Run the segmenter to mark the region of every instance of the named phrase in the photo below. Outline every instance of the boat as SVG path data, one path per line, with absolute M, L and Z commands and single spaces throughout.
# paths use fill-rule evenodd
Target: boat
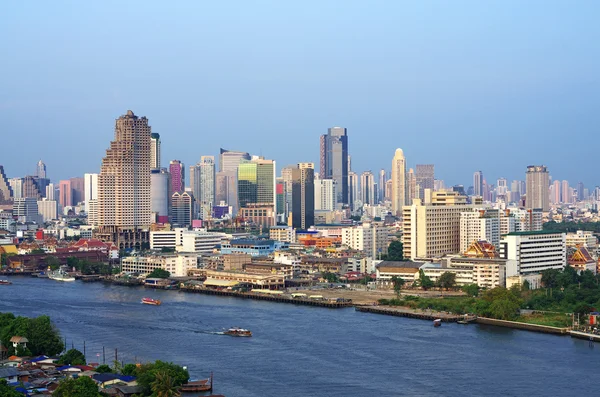
M 0 285 L 9 285 L 13 283 L 7 280 L 3 279 L 1 280 L 0 281 Z
M 157 305 L 155 306 L 161 305 L 162 302 L 160 300 L 156 300 L 151 298 L 144 297 L 143 299 L 142 297 L 141 303 L 151 305 Z
M 458 320 L 457 323 L 460 324 L 468 324 L 470 323 L 466 320 Z
M 197 392 L 212 391 L 213 387 L 213 375 L 211 372 L 210 378 L 202 380 L 195 381 L 191 381 L 181 385 L 180 390 L 181 393 L 188 393 Z
M 435 319 L 433 322 L 434 327 L 438 327 L 441 326 L 442 320 L 440 319 Z
M 75 278 L 71 276 L 67 273 L 61 270 L 56 270 L 58 271 L 54 271 L 48 272 L 48 278 L 54 280 L 59 281 L 70 282 L 75 281 Z
M 235 336 L 242 337 L 251 337 L 252 335 L 251 331 L 244 329 L 233 327 L 224 332 L 225 335 Z

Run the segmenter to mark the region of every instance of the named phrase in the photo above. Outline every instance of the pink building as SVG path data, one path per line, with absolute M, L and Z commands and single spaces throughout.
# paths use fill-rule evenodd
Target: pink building
M 184 177 L 185 179 L 184 170 L 184 164 L 178 160 L 172 160 L 169 165 L 170 181 L 170 195 L 175 192 L 181 192 L 185 190 L 185 186 Z

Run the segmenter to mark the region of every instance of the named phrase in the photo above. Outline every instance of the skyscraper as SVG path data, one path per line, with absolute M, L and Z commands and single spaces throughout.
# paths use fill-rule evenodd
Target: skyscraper
M 276 207 L 276 192 L 275 188 L 276 176 L 275 177 L 276 165 L 274 160 L 255 159 L 249 162 L 239 164 L 238 169 L 238 198 L 241 212 L 249 219 L 260 225 L 269 227 L 275 225 Z
M 349 194 L 349 198 L 350 206 L 351 210 L 355 210 L 356 203 L 360 198 L 358 194 L 359 190 L 359 180 L 358 175 L 354 172 L 350 172 L 348 178 Z M 338 196 L 337 191 L 339 188 L 336 181 L 334 180 L 335 185 L 336 183 L 336 198 L 335 202 L 337 203 L 337 198 Z
M 187 227 L 191 225 L 193 217 L 192 215 L 193 207 L 193 203 L 194 199 L 190 193 L 186 191 L 182 192 L 174 192 L 171 197 L 171 223 L 176 226 L 183 227 Z
M 0 165 L 0 205 L 11 205 L 13 201 L 13 194 L 12 189 L 6 176 L 2 165 Z
M 297 167 L 292 172 L 292 227 L 298 229 L 306 229 L 314 224 L 315 199 L 314 180 L 314 163 L 299 163 Z
M 379 192 L 378 197 L 378 201 L 381 202 L 385 201 L 386 193 L 386 182 L 387 180 L 386 175 L 386 171 L 382 168 L 379 172 L 378 188 Z
M 406 168 L 406 161 L 402 149 L 396 149 L 396 151 L 392 161 L 392 195 L 391 193 L 392 201 L 392 211 L 393 215 L 400 217 L 402 216 L 402 208 L 406 203 L 406 184 L 405 180 Z
M 315 200 L 314 198 L 315 206 L 315 210 L 330 211 L 334 211 L 336 202 L 335 187 L 335 181 L 331 179 L 319 179 L 314 180 Z
M 417 164 L 415 172 L 416 184 L 416 192 L 418 196 L 417 198 L 424 199 L 424 193 L 425 189 L 429 189 L 433 191 L 434 187 L 435 173 L 435 168 L 434 164 Z M 410 204 L 413 202 L 410 201 L 406 204 Z
M 12 178 L 8 179 L 8 181 L 9 186 L 12 193 L 12 198 L 14 199 L 23 197 L 23 179 L 21 178 Z
M 349 204 L 348 185 L 349 162 L 348 157 L 348 138 L 346 128 L 338 127 L 328 128 L 328 133 L 320 137 L 320 177 L 323 179 L 335 179 L 337 188 L 337 203 Z
M 157 168 L 151 170 L 151 212 L 155 221 L 161 222 L 159 217 L 169 217 L 169 212 L 170 201 L 169 192 L 169 181 L 170 175 L 166 169 L 167 168 L 155 169 Z
M 150 157 L 150 169 L 160 169 L 161 165 L 161 144 L 160 135 L 157 133 L 151 133 Z
M 62 208 L 69 206 L 73 206 L 73 193 L 70 180 L 60 180 L 59 183 L 59 203 Z
M 250 161 L 251 157 L 249 153 L 245 152 L 233 151 L 220 148 L 220 152 L 219 167 L 219 172 L 229 172 L 229 171 L 237 173 L 239 164 L 245 161 Z
M 544 212 L 549 211 L 549 174 L 546 166 L 527 166 L 526 179 L 526 209 L 540 209 Z
M 284 207 L 283 218 L 286 223 L 288 218 L 292 212 L 293 208 L 293 178 L 294 180 L 293 170 L 297 168 L 297 166 L 289 165 L 281 169 L 281 178 L 282 182 Z
M 473 176 L 473 181 L 474 195 L 483 197 L 484 195 L 483 182 L 484 180 L 482 171 L 476 171 Z
M 22 181 L 22 197 L 27 198 L 35 198 L 40 201 L 41 195 L 37 181 L 35 177 L 31 176 L 25 176 Z
M 46 177 L 46 166 L 41 159 L 37 162 L 36 174 L 35 176 L 40 179 L 45 179 Z
M 562 193 L 561 184 L 559 180 L 555 180 L 550 187 L 550 199 L 552 204 L 558 204 L 562 202 Z
M 584 192 L 585 188 L 583 183 L 582 182 L 578 182 L 577 187 L 577 199 L 578 201 L 582 201 L 586 198 L 584 194 Z
M 416 180 L 416 176 L 414 171 L 411 167 L 406 174 L 406 203 L 412 203 L 414 198 L 419 198 L 418 190 L 418 186 Z
M 185 190 L 185 172 L 184 165 L 181 161 L 177 160 L 172 160 L 169 165 L 170 181 L 170 194 L 177 192 L 181 192 Z
M 572 202 L 572 200 L 569 183 L 567 180 L 563 180 L 561 186 L 561 194 L 562 202 L 568 204 Z
M 98 182 L 98 222 L 99 228 L 98 237 L 105 241 L 113 241 L 120 249 L 131 248 L 140 249 L 143 243 L 148 242 L 148 232 L 141 229 L 151 224 L 150 175 L 150 146 L 151 128 L 146 117 L 138 117 L 129 109 L 126 115 L 119 117 L 115 123 L 115 136 L 102 161 Z
M 215 203 L 215 160 L 214 156 L 201 156 L 200 162 L 195 165 L 190 167 L 190 185 L 194 198 L 199 209 L 200 219 L 207 219 L 212 214 L 212 207 Z
M 85 209 L 86 213 L 89 213 L 90 200 L 97 200 L 98 196 L 98 174 L 92 173 L 85 173 L 84 176 L 84 195 Z
M 220 171 L 216 173 L 215 182 L 215 203 L 225 202 L 228 206 L 232 207 L 232 216 L 236 215 L 238 210 L 237 187 L 237 170 L 235 171 Z
M 361 200 L 363 204 L 375 205 L 375 185 L 374 176 L 371 171 L 366 171 L 361 174 L 361 183 L 360 187 L 361 191 Z

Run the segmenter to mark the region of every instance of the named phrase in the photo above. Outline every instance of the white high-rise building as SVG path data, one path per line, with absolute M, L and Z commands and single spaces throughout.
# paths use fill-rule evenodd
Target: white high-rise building
M 150 169 L 161 169 L 161 144 L 160 135 L 157 133 L 151 133 L 150 157 Z
M 473 192 L 474 196 L 483 196 L 483 175 L 482 171 L 476 171 L 473 176 L 473 188 L 474 188 Z
M 356 209 L 359 202 L 360 202 L 359 191 L 359 180 L 358 175 L 354 172 L 349 172 L 348 181 L 349 200 L 352 210 Z M 339 188 L 336 184 L 336 192 L 338 188 Z
M 24 197 L 23 196 L 23 179 L 21 178 L 10 178 L 8 181 L 10 186 L 12 190 L 14 200 L 15 199 Z
M 386 255 L 389 244 L 389 229 L 387 226 L 365 223 L 358 226 L 348 227 L 342 228 L 342 244 L 354 249 L 362 251 L 368 256 L 375 259 L 380 257 L 380 255 Z
M 526 209 L 540 209 L 544 212 L 549 211 L 549 174 L 546 166 L 528 166 L 526 176 Z
M 331 179 L 315 179 L 315 210 L 331 211 L 335 210 L 336 199 L 336 195 L 335 188 L 336 190 L 335 180 Z
M 38 210 L 39 213 L 42 217 L 44 222 L 46 222 L 57 219 L 57 202 L 53 200 L 49 200 L 45 198 L 37 202 Z
M 417 184 L 416 176 L 414 171 L 411 167 L 406 175 L 406 197 L 407 195 L 406 202 L 411 204 L 414 198 L 420 198 L 419 190 L 419 186 Z
M 396 149 L 394 157 L 392 161 L 392 195 L 391 193 L 392 201 L 392 213 L 396 216 L 402 216 L 402 209 L 406 204 L 406 184 L 405 180 L 406 168 L 406 161 L 402 149 Z
M 564 233 L 551 232 L 545 231 L 537 231 L 535 232 L 514 232 L 502 237 L 500 244 L 500 254 L 501 258 L 517 261 L 516 269 L 507 267 L 507 277 L 521 275 L 536 274 L 548 269 L 563 269 L 566 265 L 567 258 L 566 253 L 566 237 Z
M 373 173 L 370 171 L 366 171 L 361 174 L 361 200 L 363 204 L 367 204 L 374 205 L 375 203 L 375 182 Z
M 55 186 L 53 183 L 49 183 L 46 187 L 46 193 L 45 197 L 49 200 L 55 200 L 56 196 L 56 193 Z
M 169 180 L 170 176 L 166 169 L 162 168 L 163 169 L 153 169 L 151 172 L 151 212 L 157 216 L 168 216 L 170 203 L 169 192 Z
M 92 173 L 85 173 L 84 176 L 84 194 L 85 212 L 88 213 L 89 211 L 89 200 L 98 200 L 98 174 Z
M 500 213 L 498 210 L 475 209 L 472 211 L 460 213 L 460 252 L 463 253 L 467 251 L 473 242 L 480 241 L 486 241 L 498 248 L 500 240 L 500 232 L 501 228 Z
M 201 156 L 200 161 L 195 165 L 190 167 L 190 184 L 197 206 L 198 206 L 200 219 L 209 219 L 212 213 L 212 208 L 215 203 L 215 182 L 216 175 L 215 164 L 215 160 L 214 156 Z

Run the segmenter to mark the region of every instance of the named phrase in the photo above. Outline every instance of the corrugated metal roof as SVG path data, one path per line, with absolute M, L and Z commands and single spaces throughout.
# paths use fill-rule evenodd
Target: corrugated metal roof
M 224 280 L 208 278 L 204 283 L 204 285 L 213 286 L 233 287 L 239 284 L 239 282 L 230 280 Z

